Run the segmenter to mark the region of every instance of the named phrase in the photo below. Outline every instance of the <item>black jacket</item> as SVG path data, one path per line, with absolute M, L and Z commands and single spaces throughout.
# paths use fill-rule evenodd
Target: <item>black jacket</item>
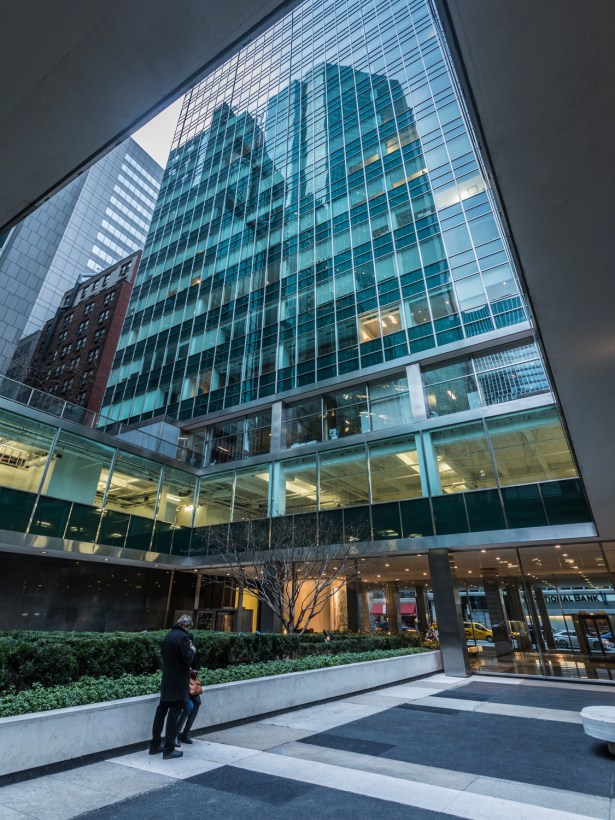
M 188 633 L 178 625 L 174 625 L 164 639 L 162 648 L 163 662 L 161 689 L 161 701 L 187 701 L 189 696 L 189 673 L 195 652 L 190 646 L 190 639 Z

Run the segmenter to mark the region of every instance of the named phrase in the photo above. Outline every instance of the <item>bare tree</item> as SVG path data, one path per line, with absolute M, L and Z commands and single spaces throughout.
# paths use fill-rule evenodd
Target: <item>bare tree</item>
M 339 526 L 338 522 L 321 516 L 316 528 L 316 516 L 278 516 L 266 521 L 257 521 L 210 530 L 208 535 L 209 553 L 216 553 L 227 574 L 227 579 L 240 589 L 248 591 L 272 610 L 286 632 L 302 635 L 312 620 L 322 612 L 341 586 L 359 577 L 366 545 L 361 539 L 361 527 L 356 525 Z

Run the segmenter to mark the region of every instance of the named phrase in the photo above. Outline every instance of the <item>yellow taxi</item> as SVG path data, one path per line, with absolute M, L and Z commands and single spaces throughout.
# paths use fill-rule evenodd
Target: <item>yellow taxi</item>
M 483 624 L 478 622 L 474 622 L 464 621 L 464 626 L 466 638 L 474 640 L 481 640 L 489 642 L 493 642 L 494 639 L 492 630 L 487 627 Z

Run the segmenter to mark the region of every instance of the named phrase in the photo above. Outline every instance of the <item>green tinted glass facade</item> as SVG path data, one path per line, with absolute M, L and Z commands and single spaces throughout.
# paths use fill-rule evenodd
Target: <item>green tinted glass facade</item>
M 136 420 L 164 413 L 180 419 L 188 419 L 402 360 L 518 325 L 527 319 L 512 267 L 463 115 L 463 111 L 428 4 L 422 0 L 389 0 L 361 3 L 314 0 L 298 8 L 194 88 L 186 98 L 102 412 L 122 420 Z

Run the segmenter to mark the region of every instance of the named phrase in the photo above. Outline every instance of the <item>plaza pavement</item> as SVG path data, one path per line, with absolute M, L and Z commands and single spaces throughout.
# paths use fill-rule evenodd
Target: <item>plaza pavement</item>
M 214 820 L 239 820 L 251 815 L 276 820 L 298 817 L 347 819 L 422 820 L 457 817 L 475 820 L 581 820 L 588 817 L 615 820 L 614 762 L 603 744 L 584 735 L 578 711 L 585 705 L 615 703 L 615 690 L 602 686 L 480 676 L 465 680 L 438 675 L 280 714 L 221 730 L 210 730 L 196 737 L 182 759 L 165 761 L 142 750 L 11 783 L 0 788 L 0 820 L 87 818 L 91 820 L 131 820 L 161 816 L 168 818 L 204 817 Z

